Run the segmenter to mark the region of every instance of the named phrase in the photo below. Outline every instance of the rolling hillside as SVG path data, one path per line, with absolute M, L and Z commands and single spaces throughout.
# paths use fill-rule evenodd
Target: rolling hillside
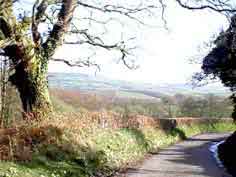
M 75 90 L 73 89 L 89 92 L 93 92 L 105 94 L 104 90 L 105 91 L 111 91 L 115 92 L 118 96 L 123 97 L 131 97 L 147 99 L 154 99 L 159 98 L 163 95 L 188 94 L 193 95 L 198 95 L 207 94 L 211 93 L 217 95 L 226 95 L 230 93 L 223 87 L 218 84 L 210 85 L 195 89 L 192 89 L 192 86 L 189 84 L 158 84 L 130 82 L 118 80 L 113 80 L 102 77 L 97 77 L 79 73 L 49 73 L 48 77 L 49 79 L 49 84 L 51 88 L 57 88 L 68 89 Z

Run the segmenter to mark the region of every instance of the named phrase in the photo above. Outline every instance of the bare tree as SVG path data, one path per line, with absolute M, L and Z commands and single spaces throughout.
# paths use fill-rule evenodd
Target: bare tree
M 91 48 L 95 53 L 97 49 L 101 48 L 107 51 L 116 51 L 120 53 L 120 61 L 129 68 L 135 68 L 133 61 L 128 59 L 135 47 L 128 46 L 126 42 L 130 42 L 122 39 L 115 42 L 106 41 L 103 35 L 106 31 L 106 26 L 115 21 L 122 24 L 122 21 L 131 20 L 144 25 L 143 16 L 152 16 L 157 12 L 159 7 L 155 6 L 152 1 L 137 1 L 130 3 L 127 1 L 96 1 L 90 0 L 86 1 L 80 0 L 46 0 L 24 1 L 29 2 L 22 7 L 22 0 L 0 0 L 0 47 L 3 51 L 0 55 L 5 56 L 9 58 L 12 70 L 9 80 L 19 91 L 24 111 L 27 113 L 41 114 L 46 113 L 52 108 L 48 90 L 47 75 L 49 61 L 52 60 L 62 62 L 70 66 L 75 66 L 79 67 L 88 66 L 95 66 L 100 67 L 96 63 L 90 60 L 91 56 L 87 58 L 79 58 L 75 61 L 71 61 L 70 58 L 55 58 L 53 57 L 57 48 L 63 44 L 74 44 Z M 104 31 L 99 33 L 97 31 L 96 25 L 103 26 Z

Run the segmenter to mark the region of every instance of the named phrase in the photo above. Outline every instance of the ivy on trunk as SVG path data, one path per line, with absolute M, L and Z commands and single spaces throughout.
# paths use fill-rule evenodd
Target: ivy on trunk
M 120 54 L 118 60 L 130 69 L 134 69 L 138 67 L 134 64 L 133 56 L 135 55 L 134 51 L 137 47 L 133 43 L 128 41 L 134 40 L 134 36 L 119 39 L 113 38 L 108 40 L 104 35 L 106 32 L 94 29 L 98 25 L 102 25 L 97 29 L 105 29 L 109 26 L 111 21 L 117 22 L 125 18 L 126 22 L 131 20 L 141 24 L 146 24 L 139 18 L 145 16 L 149 18 L 160 8 L 153 3 L 140 0 L 130 4 L 124 1 L 94 1 L 62 0 L 37 0 L 33 1 L 7 0 L 0 0 L 0 54 L 8 57 L 14 71 L 10 77 L 10 82 L 18 89 L 22 103 L 25 112 L 37 114 L 40 112 L 46 112 L 52 108 L 48 92 L 47 73 L 49 60 L 59 61 L 71 66 L 83 67 L 84 66 L 94 66 L 100 68 L 96 62 L 90 60 L 91 56 L 85 57 L 85 59 L 78 58 L 74 63 L 64 58 L 52 58 L 57 48 L 63 44 L 85 46 L 89 46 L 93 53 L 99 49 L 107 51 L 116 51 Z M 28 12 L 29 5 L 32 5 L 32 10 L 29 14 L 19 10 L 18 17 L 16 12 L 18 8 L 13 6 L 21 2 L 28 3 L 26 8 Z M 78 6 L 78 12 L 83 12 L 78 15 L 74 13 Z M 158 1 L 163 9 L 164 7 L 163 1 Z M 69 34 L 71 36 L 65 40 L 65 34 Z M 87 26 L 87 22 L 96 24 L 92 25 Z M 126 60 L 127 56 L 131 56 L 130 60 Z M 160 11 L 162 16 L 164 11 Z M 48 24 L 48 28 L 44 27 Z M 114 28 L 109 29 L 114 31 Z
M 38 26 L 42 19 L 43 15 L 44 15 L 48 4 L 48 0 L 35 1 L 32 19 L 24 18 L 21 20 L 17 20 L 13 12 L 13 2 L 11 1 L 0 0 L 0 47 L 4 52 L 4 56 L 8 57 L 12 66 L 13 66 L 14 72 L 10 75 L 9 80 L 17 89 L 19 92 L 24 112 L 31 115 L 37 116 L 46 114 L 52 110 L 52 107 L 49 95 L 47 76 L 48 66 L 49 60 L 53 55 L 57 47 L 61 45 L 73 14 L 75 8 L 76 0 L 63 0 L 61 4 L 61 8 L 57 18 L 57 22 L 55 24 L 46 41 L 43 43 L 39 32 L 38 31 Z M 32 38 L 25 35 L 31 26 Z

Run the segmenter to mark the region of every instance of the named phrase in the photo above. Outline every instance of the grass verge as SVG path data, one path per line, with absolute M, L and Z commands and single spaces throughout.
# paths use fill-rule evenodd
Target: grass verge
M 200 133 L 213 132 L 230 132 L 235 130 L 236 126 L 229 122 L 218 122 L 210 124 L 202 124 L 182 125 L 166 131 L 154 127 L 132 128 L 120 128 L 114 129 L 93 127 L 76 129 L 78 122 L 71 120 L 67 120 L 72 123 L 66 123 L 66 120 L 62 120 L 63 124 L 58 122 L 55 119 L 45 124 L 51 124 L 50 128 L 51 130 L 43 134 L 44 140 L 40 142 L 34 142 L 39 139 L 43 135 L 41 135 L 35 139 L 31 137 L 32 145 L 31 149 L 32 153 L 31 159 L 24 162 L 18 162 L 17 160 L 0 163 L 0 177 L 79 177 L 102 176 L 110 176 L 116 171 L 129 166 L 144 158 L 146 154 L 151 152 L 156 153 L 160 149 L 175 143 L 180 140 Z M 52 134 L 54 127 L 63 131 L 60 136 Z M 23 150 L 22 156 L 26 155 Z M 44 126 L 42 123 L 40 127 Z

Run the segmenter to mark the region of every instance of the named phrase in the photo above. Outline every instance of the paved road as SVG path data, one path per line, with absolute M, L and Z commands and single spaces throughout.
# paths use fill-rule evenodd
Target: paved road
M 129 169 L 125 176 L 128 177 L 230 177 L 230 175 L 227 175 L 222 168 L 218 167 L 214 158 L 212 154 L 209 150 L 210 145 L 211 147 L 212 142 L 216 142 L 220 141 L 230 134 L 203 134 L 190 138 L 186 141 L 182 142 L 170 147 L 163 150 L 157 154 L 152 156 L 143 163 L 141 167 L 135 169 Z

